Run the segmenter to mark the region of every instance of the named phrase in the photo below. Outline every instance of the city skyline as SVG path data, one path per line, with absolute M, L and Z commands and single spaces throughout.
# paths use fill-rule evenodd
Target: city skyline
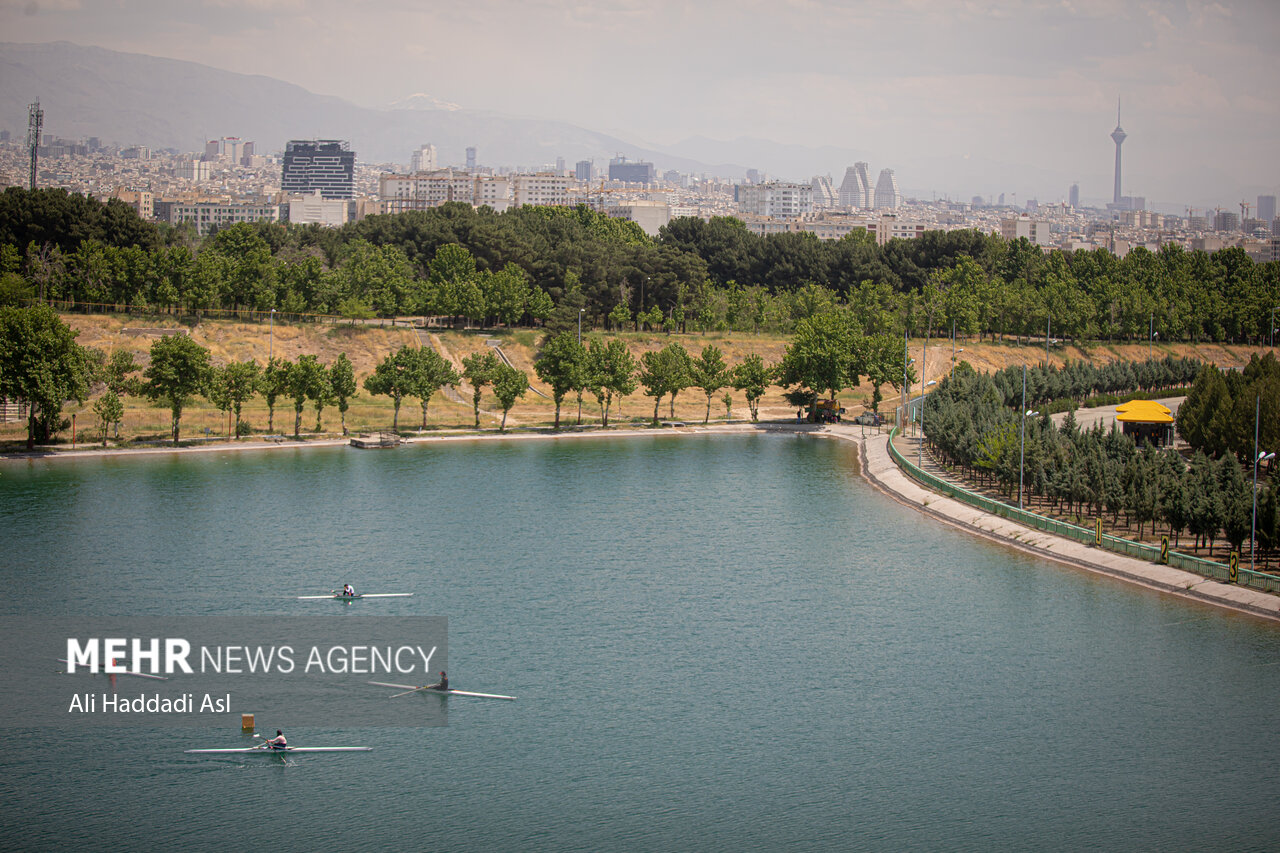
M 14 42 L 70 41 L 268 75 L 367 106 L 384 107 L 421 93 L 443 105 L 562 120 L 700 159 L 741 138 L 736 150 L 768 152 L 756 139 L 812 149 L 835 148 L 857 156 L 816 170 L 762 156 L 738 162 L 794 181 L 829 172 L 837 180 L 855 159 L 894 169 L 905 193 L 967 197 L 1005 192 L 1047 203 L 1066 198 L 1070 184 L 1080 183 L 1082 199 L 1111 198 L 1115 147 L 1106 140 L 1117 96 L 1125 101 L 1124 192 L 1159 204 L 1218 205 L 1278 190 L 1269 142 L 1280 128 L 1280 106 L 1249 88 L 1248 81 L 1266 79 L 1270 47 L 1280 30 L 1280 10 L 1264 3 L 1092 2 L 1022 3 L 985 7 L 927 3 L 845 5 L 812 0 L 773 4 L 701 4 L 696 8 L 622 1 L 569 8 L 553 2 L 515 3 L 481 0 L 463 7 L 430 9 L 398 0 L 350 4 L 318 0 L 218 0 L 195 5 L 137 1 L 126 14 L 73 0 L 31 4 L 0 3 L 0 23 Z M 503 63 L 477 63 L 478 55 L 503 56 Z

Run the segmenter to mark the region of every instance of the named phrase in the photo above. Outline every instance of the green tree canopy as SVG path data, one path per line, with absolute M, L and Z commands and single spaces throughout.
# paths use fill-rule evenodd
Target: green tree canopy
M 155 341 L 150 348 L 150 364 L 144 372 L 144 376 L 147 381 L 145 392 L 149 399 L 167 401 L 171 409 L 172 423 L 172 437 L 175 447 L 179 442 L 180 422 L 183 410 L 192 398 L 204 392 L 210 377 L 211 365 L 209 351 L 186 335 L 177 334 L 164 337 Z

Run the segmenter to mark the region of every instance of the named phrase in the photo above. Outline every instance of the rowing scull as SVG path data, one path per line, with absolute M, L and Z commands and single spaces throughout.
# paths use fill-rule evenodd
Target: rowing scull
M 400 689 L 405 692 L 394 694 L 391 698 L 417 692 L 424 692 L 446 697 L 451 696 L 456 696 L 474 698 L 485 698 L 505 700 L 513 700 L 517 697 L 506 695 L 482 693 L 452 689 L 442 690 L 430 685 L 417 687 L 408 685 L 370 681 L 371 685 Z
M 184 750 L 184 754 L 238 754 L 261 753 L 277 754 L 296 753 L 360 752 L 372 751 L 373 747 L 271 747 L 264 744 L 252 747 L 234 748 L 199 749 Z
M 340 593 L 335 593 L 327 595 L 318 595 L 298 596 L 297 600 L 327 600 L 331 599 L 336 600 L 349 601 L 366 598 L 412 597 L 413 593 L 371 594 L 344 595 Z

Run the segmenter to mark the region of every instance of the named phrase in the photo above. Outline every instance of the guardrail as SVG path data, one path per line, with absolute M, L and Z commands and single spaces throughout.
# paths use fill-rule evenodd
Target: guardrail
M 1095 531 L 1015 507 L 944 480 L 921 469 L 904 456 L 892 442 L 899 432 L 896 426 L 890 433 L 889 448 L 891 456 L 901 470 L 927 488 L 991 514 L 1006 518 L 1029 527 L 1086 544 L 1097 544 Z M 1167 565 L 1213 579 L 1229 583 L 1231 574 L 1230 566 L 1169 549 Z M 1102 533 L 1100 547 L 1110 551 L 1161 565 L 1161 548 Z M 1280 577 L 1240 568 L 1236 572 L 1239 585 L 1271 593 L 1280 593 Z

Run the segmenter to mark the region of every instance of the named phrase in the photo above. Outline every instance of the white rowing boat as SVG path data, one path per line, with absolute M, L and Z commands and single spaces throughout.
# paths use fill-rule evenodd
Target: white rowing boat
M 411 597 L 414 593 L 371 594 L 344 595 L 340 593 L 334 593 L 326 595 L 320 595 L 298 596 L 297 600 L 333 600 L 350 601 L 367 598 Z
M 408 685 L 370 681 L 371 685 L 400 689 L 405 692 L 398 693 L 388 698 L 393 698 L 411 693 L 423 692 L 446 697 L 451 696 L 456 696 L 474 698 L 484 698 L 504 700 L 513 700 L 517 697 L 506 695 L 482 693 L 452 689 L 442 690 L 430 685 L 417 687 Z
M 197 749 L 184 750 L 184 754 L 248 754 L 255 753 L 278 754 L 303 753 L 356 752 L 372 751 L 372 747 L 273 747 L 263 744 L 253 747 L 233 748 Z

